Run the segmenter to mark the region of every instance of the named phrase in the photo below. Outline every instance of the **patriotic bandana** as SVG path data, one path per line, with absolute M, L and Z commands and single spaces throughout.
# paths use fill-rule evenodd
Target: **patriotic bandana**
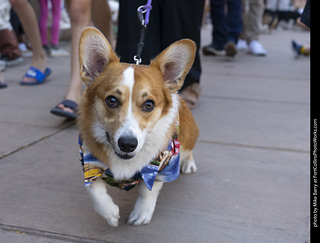
M 174 134 L 171 141 L 169 141 L 168 146 L 165 150 L 161 151 L 149 164 L 142 168 L 142 170 L 134 175 L 131 179 L 122 180 L 118 180 L 114 179 L 111 170 L 103 163 L 93 156 L 83 142 L 79 136 L 79 144 L 80 160 L 82 164 L 84 173 L 85 186 L 89 185 L 99 178 L 103 179 L 107 183 L 112 186 L 128 191 L 133 188 L 143 180 L 149 190 L 151 191 L 155 181 L 164 182 L 170 182 L 178 178 L 180 169 L 180 157 L 179 152 L 180 144 L 178 140 L 179 125 L 177 125 L 177 133 Z

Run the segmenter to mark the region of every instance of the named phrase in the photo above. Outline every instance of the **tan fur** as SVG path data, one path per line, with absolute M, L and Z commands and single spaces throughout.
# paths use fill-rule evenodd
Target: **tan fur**
M 131 66 L 130 64 L 120 63 L 118 58 L 105 38 L 97 29 L 88 27 L 84 30 L 81 37 L 79 51 L 81 77 L 88 87 L 84 92 L 79 108 L 80 112 L 78 121 L 78 125 L 82 138 L 92 154 L 105 163 L 110 167 L 108 153 L 104 144 L 97 143 L 92 132 L 92 127 L 97 120 L 106 125 L 112 137 L 112 131 L 116 131 L 121 124 L 127 111 L 128 99 L 129 96 L 127 88 L 119 84 L 124 70 Z M 139 66 L 134 65 L 134 77 L 135 81 L 132 100 L 137 103 L 132 112 L 139 121 L 140 129 L 144 130 L 148 127 L 153 127 L 158 120 L 167 115 L 172 105 L 172 99 L 171 94 L 177 92 L 182 86 L 184 79 L 192 65 L 195 53 L 195 44 L 191 41 L 186 39 L 173 44 L 164 51 L 148 66 L 141 65 Z M 194 147 L 199 134 L 198 127 L 193 117 L 191 112 L 182 98 L 180 98 L 180 107 L 179 111 L 180 129 L 179 139 L 183 150 L 191 151 Z M 106 106 L 105 99 L 110 95 L 117 97 L 122 103 L 122 107 L 120 111 L 111 109 Z M 141 104 L 148 99 L 154 100 L 156 104 L 154 111 L 149 113 L 142 112 L 140 108 Z M 176 129 L 175 123 L 172 123 L 166 134 L 162 134 L 168 142 Z M 93 56 L 92 42 L 94 42 L 93 47 L 101 49 L 101 60 Z M 175 56 L 170 53 L 182 48 L 188 48 L 188 52 L 178 52 Z M 95 58 L 100 67 L 93 71 L 88 69 L 97 67 L 90 62 Z M 184 69 L 179 70 L 177 63 L 184 62 Z M 167 146 L 165 142 L 163 146 Z
M 199 134 L 198 127 L 189 109 L 184 101 L 176 92 L 182 87 L 185 78 L 193 62 L 196 48 L 194 43 L 190 40 L 185 39 L 172 44 L 157 57 L 147 66 L 121 63 L 104 36 L 97 29 L 89 27 L 82 32 L 79 49 L 80 75 L 87 87 L 83 94 L 79 109 L 78 125 L 83 142 L 88 150 L 99 160 L 108 166 L 116 180 L 130 179 L 144 168 L 156 156 L 167 147 L 176 131 L 176 122 L 180 120 L 179 133 L 179 138 L 181 146 L 180 169 L 182 173 L 194 173 L 197 169 L 192 152 Z M 151 221 L 159 193 L 162 187 L 163 182 L 155 180 L 150 191 L 144 182 L 140 182 L 139 187 L 139 194 L 133 210 L 129 216 L 128 223 L 135 225 L 147 224 Z M 107 184 L 99 177 L 86 187 L 94 208 L 111 226 L 118 227 L 119 215 L 119 209 L 107 192 Z

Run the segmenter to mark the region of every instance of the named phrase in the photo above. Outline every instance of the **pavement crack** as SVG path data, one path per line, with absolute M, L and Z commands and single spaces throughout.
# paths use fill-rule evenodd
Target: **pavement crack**
M 0 156 L 0 160 L 5 158 L 22 150 L 40 142 L 57 134 L 66 129 L 67 129 L 75 124 L 74 122 L 71 122 L 61 128 L 55 131 L 41 137 L 24 145 L 22 145 L 7 152 L 1 155 Z
M 45 238 L 51 239 L 60 240 L 68 242 L 87 243 L 112 243 L 109 241 L 99 240 L 97 239 L 80 236 L 71 235 L 43 230 L 34 229 L 25 227 L 17 226 L 2 224 L 0 222 L 0 230 L 17 233 L 25 235 L 30 235 Z
M 272 150 L 279 151 L 291 152 L 300 153 L 310 153 L 310 151 L 309 150 L 297 149 L 289 148 L 273 147 L 257 145 L 242 144 L 236 143 L 222 142 L 216 141 L 198 140 L 197 143 L 214 144 L 227 146 L 251 148 L 256 149 Z
M 295 105 L 310 106 L 310 103 L 304 102 L 283 101 L 279 100 L 277 101 L 262 99 L 251 98 L 233 97 L 222 96 L 210 95 L 204 95 L 206 94 L 202 95 L 203 98 L 214 99 L 225 99 L 230 100 L 245 101 L 254 102 L 269 103 L 282 104 Z

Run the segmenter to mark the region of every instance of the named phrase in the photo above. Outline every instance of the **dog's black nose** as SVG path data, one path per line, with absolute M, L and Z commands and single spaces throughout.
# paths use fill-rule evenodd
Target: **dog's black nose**
M 138 144 L 138 142 L 136 138 L 134 137 L 120 137 L 118 141 L 118 145 L 121 151 L 126 153 L 133 152 L 136 148 Z

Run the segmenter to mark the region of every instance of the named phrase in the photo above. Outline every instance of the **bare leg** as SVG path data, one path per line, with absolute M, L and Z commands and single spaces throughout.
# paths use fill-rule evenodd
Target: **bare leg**
M 71 74 L 68 91 L 67 90 L 66 98 L 74 101 L 79 103 L 81 92 L 81 84 L 82 84 L 80 76 L 79 65 L 78 47 L 81 34 L 81 31 L 90 24 L 91 16 L 91 1 L 87 0 L 67 0 L 66 3 L 68 5 L 71 24 L 72 37 L 71 42 Z M 60 104 L 58 107 L 68 112 L 72 112 L 74 111 Z
M 115 44 L 114 37 L 112 27 L 111 11 L 107 0 L 95 0 L 93 1 L 92 2 L 92 19 L 94 24 L 105 36 L 106 37 L 113 48 L 114 50 Z
M 38 69 L 42 72 L 44 72 L 47 66 L 47 57 L 45 52 L 42 47 L 41 39 L 38 24 L 35 13 L 32 7 L 27 0 L 10 0 L 12 7 L 17 14 L 22 24 L 24 30 L 30 42 L 31 42 L 33 55 L 32 60 L 32 66 Z M 24 77 L 22 81 L 25 82 L 32 82 L 35 80 L 32 78 Z

